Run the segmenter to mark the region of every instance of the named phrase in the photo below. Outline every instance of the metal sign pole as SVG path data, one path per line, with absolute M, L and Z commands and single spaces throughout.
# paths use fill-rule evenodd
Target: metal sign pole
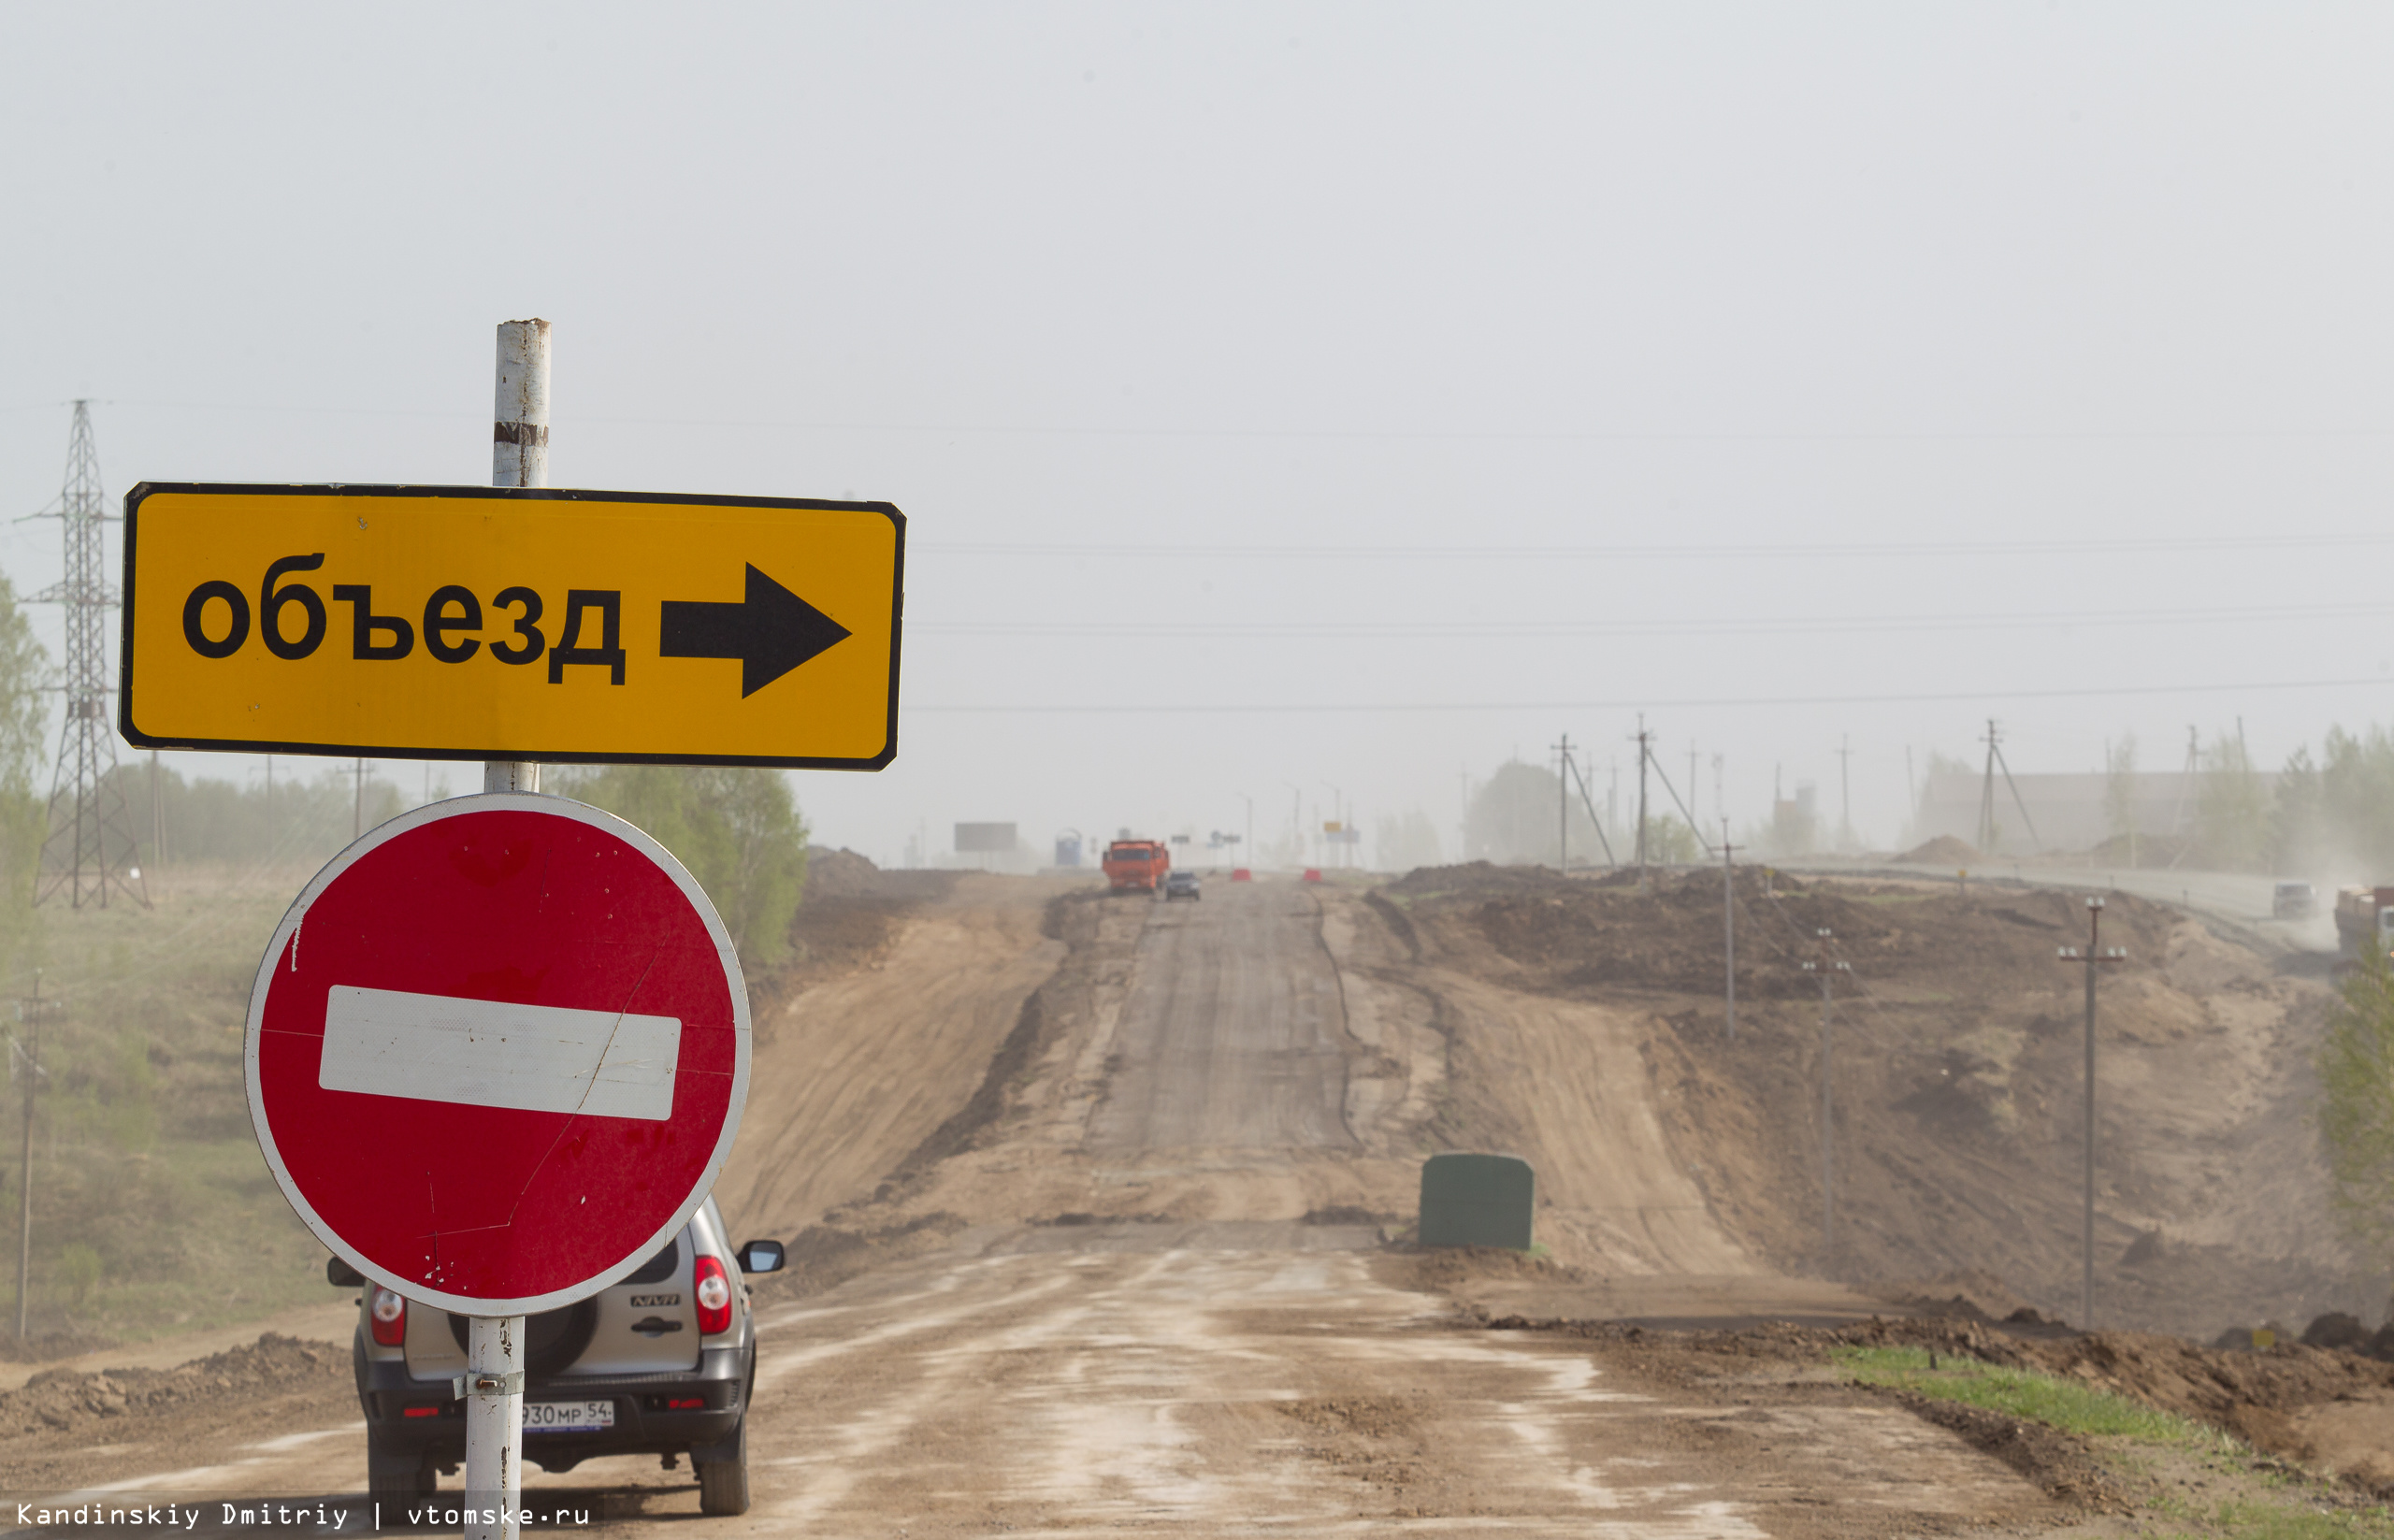
M 470 1320 L 466 1384 L 467 1446 L 466 1485 L 469 1500 L 464 1540 L 518 1540 L 525 1317 Z M 504 323 L 498 326 L 493 451 L 493 486 L 534 487 L 546 485 L 549 415 L 550 325 L 538 318 Z M 484 792 L 539 792 L 541 767 L 531 761 L 491 761 L 484 764 Z

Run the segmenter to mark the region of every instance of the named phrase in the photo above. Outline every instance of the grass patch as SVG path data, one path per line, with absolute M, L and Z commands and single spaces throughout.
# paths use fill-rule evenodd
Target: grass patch
M 35 1122 L 31 1326 L 35 1336 L 126 1341 L 252 1319 L 339 1297 L 323 1281 L 321 1247 L 293 1214 L 266 1166 L 250 1125 L 241 1074 L 242 1021 L 261 951 L 308 871 L 294 869 L 185 869 L 151 873 L 153 904 L 37 910 L 42 997 L 64 1004 L 40 1029 L 44 1079 Z M 8 1217 L 0 1307 L 14 1316 L 14 1221 L 23 1177 L 18 1159 L 22 1107 L 12 1097 L 0 1112 L 0 1208 Z M 30 995 L 33 979 L 0 980 L 0 993 Z
M 1933 1367 L 1925 1348 L 1832 1348 L 1833 1362 L 1855 1383 L 1888 1388 L 2038 1423 L 2087 1439 L 2103 1461 L 2146 1489 L 2141 1506 L 2160 1528 L 2136 1531 L 2183 1540 L 2394 1540 L 2394 1512 L 2384 1505 L 2341 1506 L 2329 1494 L 2334 1490 L 2257 1454 L 2241 1442 L 2214 1428 L 2052 1375 L 1940 1354 Z M 2169 1488 L 2172 1470 L 2202 1486 L 2224 1483 L 2229 1494 L 2198 1499 Z
M 2193 1540 L 2199 1536 L 2234 1536 L 2241 1540 L 2387 1540 L 2394 1535 L 2394 1513 L 2384 1507 L 2349 1510 L 2325 1510 L 2243 1501 L 2229 1501 L 2199 1506 L 2171 1504 L 2157 1508 L 2170 1523 L 2191 1526 L 2157 1532 L 2162 1540 Z
M 1969 1359 L 1940 1356 L 1933 1368 L 1926 1349 L 1912 1347 L 1838 1347 L 1831 1358 L 1854 1381 L 1974 1406 L 2087 1436 L 2121 1438 L 2213 1453 L 2241 1452 L 2242 1446 L 2214 1429 L 2123 1398 L 2040 1373 L 2005 1368 Z

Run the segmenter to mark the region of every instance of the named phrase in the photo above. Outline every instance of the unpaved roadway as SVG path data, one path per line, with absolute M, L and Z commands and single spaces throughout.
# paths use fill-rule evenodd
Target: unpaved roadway
M 1139 971 L 1123 1009 L 1105 1093 L 1090 1130 L 1089 1148 L 1107 1153 L 1178 1147 L 1352 1149 L 1358 1142 L 1344 1121 L 1348 1038 L 1340 1001 L 1340 975 L 1319 937 L 1319 907 L 1302 887 L 1216 885 L 1213 900 L 1157 904 L 1137 949 Z
M 932 908 L 873 973 L 808 990 L 790 1006 L 849 1015 L 769 1027 L 746 1124 L 737 1210 L 891 1240 L 882 1262 L 829 1288 L 769 1280 L 757 1292 L 764 1343 L 749 1440 L 756 1510 L 707 1533 L 830 1535 L 1493 1533 L 1647 1536 L 1889 1535 L 1989 1523 L 2043 1533 L 2070 1515 L 2007 1466 L 1887 1403 L 1785 1366 L 1664 1376 L 1586 1341 L 1489 1330 L 1423 1279 L 1424 1259 L 1388 1249 L 1378 1217 L 1403 1215 L 1435 1127 L 1484 1116 L 1553 1168 L 1548 1204 L 1600 1291 L 1628 1278 L 1650 1303 L 1734 1285 L 1732 1309 L 1824 1293 L 1764 1276 L 1720 1230 L 1663 1138 L 1622 1018 L 1433 973 L 1416 974 L 1355 899 L 1281 884 L 1210 884 L 1199 905 L 1066 893 L 1034 924 L 1015 894 L 985 923 Z M 357 1491 L 363 1433 L 336 1394 L 264 1412 L 237 1403 L 159 1429 L 126 1427 L 100 1461 L 61 1437 L 11 1452 L 8 1484 L 174 1494 Z M 601 1500 L 635 1528 L 696 1513 L 687 1474 L 625 1458 L 528 1479 L 529 1489 Z M 947 1042 L 953 1061 L 923 1062 L 930 1042 Z

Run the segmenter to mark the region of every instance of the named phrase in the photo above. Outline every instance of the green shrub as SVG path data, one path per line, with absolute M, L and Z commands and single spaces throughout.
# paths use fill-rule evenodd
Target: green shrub
M 717 908 L 744 964 L 762 966 L 779 962 L 788 952 L 788 928 L 803 890 L 808 833 L 784 774 L 761 768 L 633 765 L 565 771 L 556 777 L 553 789 L 622 816 L 653 837 L 686 867 Z

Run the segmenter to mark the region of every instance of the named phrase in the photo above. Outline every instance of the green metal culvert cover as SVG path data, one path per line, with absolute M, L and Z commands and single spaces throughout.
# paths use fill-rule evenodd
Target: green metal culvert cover
M 1515 1157 L 1449 1152 L 1429 1158 L 1422 1166 L 1418 1236 L 1421 1245 L 1442 1246 L 1478 1245 L 1529 1250 L 1533 1245 L 1534 1174 L 1529 1163 Z

